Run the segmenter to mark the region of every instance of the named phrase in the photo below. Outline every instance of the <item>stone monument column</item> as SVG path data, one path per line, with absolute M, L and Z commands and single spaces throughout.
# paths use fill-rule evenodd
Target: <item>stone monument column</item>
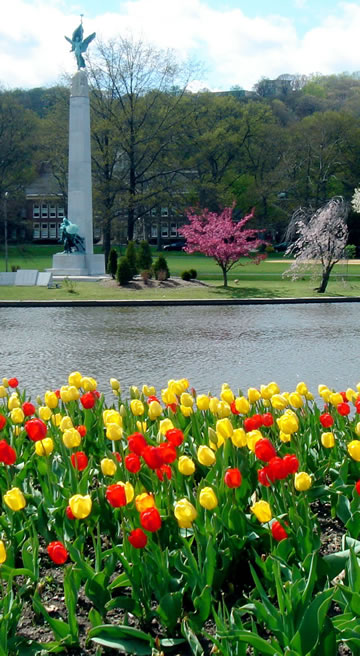
M 93 254 L 93 222 L 92 199 L 91 154 L 90 114 L 89 89 L 85 69 L 85 62 L 82 56 L 91 40 L 95 37 L 95 33 L 83 40 L 83 29 L 82 24 L 75 30 L 71 39 L 65 37 L 71 44 L 77 60 L 78 68 L 72 79 L 69 118 L 69 150 L 68 173 L 68 214 L 62 225 L 65 252 L 54 255 L 52 273 L 60 275 L 101 275 L 105 273 L 105 259 L 103 254 Z

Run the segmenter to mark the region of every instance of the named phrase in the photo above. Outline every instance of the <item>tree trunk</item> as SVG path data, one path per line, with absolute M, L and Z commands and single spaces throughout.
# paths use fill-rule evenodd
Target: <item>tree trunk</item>
M 227 277 L 227 272 L 226 268 L 221 266 L 222 271 L 223 275 L 223 284 L 224 288 L 227 288 L 228 284 Z
M 328 284 L 332 267 L 332 266 L 323 270 L 321 283 L 319 287 L 314 290 L 318 291 L 320 293 L 324 293 Z

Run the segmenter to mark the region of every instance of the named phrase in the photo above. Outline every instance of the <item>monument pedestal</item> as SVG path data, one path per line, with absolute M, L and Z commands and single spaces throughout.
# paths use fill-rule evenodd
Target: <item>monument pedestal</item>
M 69 254 L 65 253 L 60 253 L 53 256 L 53 266 L 51 270 L 53 276 L 88 276 L 105 275 L 105 260 L 104 255 L 100 254 L 74 253 Z

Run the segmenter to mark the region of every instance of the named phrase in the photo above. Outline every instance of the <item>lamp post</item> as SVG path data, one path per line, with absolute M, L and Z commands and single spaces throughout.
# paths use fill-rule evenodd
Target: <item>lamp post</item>
M 7 222 L 7 208 L 8 192 L 5 192 L 4 197 L 4 232 L 5 254 L 5 271 L 8 272 L 8 232 L 7 227 L 8 229 Z

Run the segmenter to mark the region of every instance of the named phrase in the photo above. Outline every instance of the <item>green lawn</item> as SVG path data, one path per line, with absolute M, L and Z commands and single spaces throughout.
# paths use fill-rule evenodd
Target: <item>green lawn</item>
M 287 278 L 283 279 L 281 274 L 289 268 L 290 262 L 282 258 L 282 254 L 273 254 L 258 265 L 245 257 L 229 274 L 229 289 L 223 289 L 221 271 L 213 259 L 200 255 L 190 255 L 180 252 L 165 253 L 172 276 L 180 276 L 183 271 L 193 268 L 197 270 L 199 280 L 207 282 L 206 286 L 200 286 L 148 289 L 135 291 L 124 287 L 106 287 L 99 283 L 74 283 L 72 291 L 63 282 L 60 289 L 53 289 L 29 287 L 0 287 L 0 299 L 23 300 L 29 299 L 38 300 L 72 299 L 76 300 L 95 299 L 161 299 L 168 298 L 175 299 L 258 298 L 315 297 L 319 295 L 313 290 L 317 283 L 308 276 L 295 282 Z M 59 251 L 59 246 L 22 245 L 9 247 L 9 270 L 12 265 L 41 270 L 51 267 L 53 254 Z M 326 296 L 360 296 L 360 261 L 351 261 L 347 263 L 339 263 L 335 268 L 326 292 Z M 0 271 L 5 271 L 4 253 L 0 249 Z M 101 247 L 96 247 L 96 252 L 101 252 Z

